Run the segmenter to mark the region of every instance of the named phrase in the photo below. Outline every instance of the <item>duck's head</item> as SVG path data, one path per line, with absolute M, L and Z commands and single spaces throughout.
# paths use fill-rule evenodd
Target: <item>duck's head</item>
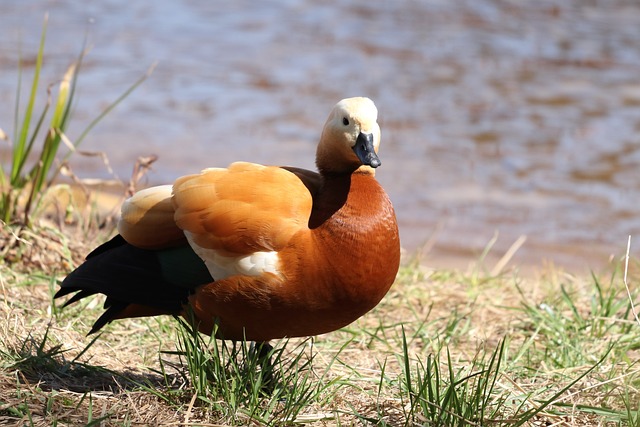
M 324 127 L 320 141 L 317 148 L 316 163 L 320 173 L 350 173 L 358 169 L 363 172 L 373 174 L 375 170 L 381 163 L 377 155 L 380 142 L 380 128 L 377 122 L 377 109 L 374 103 L 369 98 L 361 97 L 343 99 L 337 103 L 331 112 Z

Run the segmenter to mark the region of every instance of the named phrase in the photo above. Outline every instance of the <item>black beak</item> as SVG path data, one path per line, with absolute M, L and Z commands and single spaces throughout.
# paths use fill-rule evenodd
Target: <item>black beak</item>
M 358 136 L 355 144 L 353 148 L 354 152 L 363 164 L 371 167 L 376 168 L 382 164 L 376 153 L 374 149 L 373 140 L 374 139 L 373 134 L 366 134 L 361 132 Z

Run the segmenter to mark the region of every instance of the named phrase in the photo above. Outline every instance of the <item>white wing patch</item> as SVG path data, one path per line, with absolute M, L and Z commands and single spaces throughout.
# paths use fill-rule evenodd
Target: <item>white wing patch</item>
M 214 280 L 220 280 L 235 275 L 241 275 L 258 276 L 264 273 L 271 273 L 279 275 L 279 257 L 277 252 L 273 251 L 259 251 L 251 254 L 234 257 L 221 256 L 216 250 L 203 248 L 197 245 L 193 242 L 192 233 L 185 231 L 185 235 L 190 245 L 198 256 L 204 261 L 206 266 Z

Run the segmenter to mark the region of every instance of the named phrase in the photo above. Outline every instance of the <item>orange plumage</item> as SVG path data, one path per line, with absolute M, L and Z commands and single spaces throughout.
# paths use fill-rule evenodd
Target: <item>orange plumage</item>
M 347 325 L 377 305 L 393 283 L 399 266 L 400 250 L 396 218 L 390 200 L 375 178 L 375 169 L 380 163 L 377 152 L 381 138 L 375 105 L 368 98 L 350 98 L 341 101 L 334 107 L 325 125 L 316 154 L 318 173 L 291 167 L 264 166 L 248 163 L 235 163 L 226 168 L 207 169 L 198 174 L 179 178 L 172 187 L 164 186 L 142 190 L 124 203 L 119 227 L 120 235 L 90 254 L 87 261 L 65 279 L 56 297 L 79 291 L 67 303 L 95 293 L 107 294 L 106 311 L 93 327 L 92 333 L 113 319 L 160 314 L 186 314 L 187 306 L 194 313 L 201 331 L 224 339 L 266 341 L 276 338 L 315 335 L 331 331 Z

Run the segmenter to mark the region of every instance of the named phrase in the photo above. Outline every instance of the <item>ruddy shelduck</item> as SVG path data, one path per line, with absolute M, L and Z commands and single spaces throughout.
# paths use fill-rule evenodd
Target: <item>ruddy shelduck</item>
M 322 132 L 316 154 L 317 172 L 291 167 L 278 167 L 239 162 L 224 168 L 205 169 L 201 173 L 180 178 L 171 186 L 152 187 L 138 192 L 123 203 L 118 235 L 89 254 L 86 261 L 64 279 L 55 298 L 75 293 L 64 306 L 96 293 L 106 294 L 105 311 L 90 330 L 91 334 L 115 319 L 166 314 L 183 316 L 196 322 L 200 331 L 223 339 L 265 342 L 275 338 L 317 335 L 338 329 L 354 321 L 377 305 L 394 282 L 400 263 L 400 244 L 395 213 L 389 198 L 375 178 L 375 170 L 381 163 L 377 153 L 381 139 L 376 107 L 369 98 L 358 97 L 341 100 L 332 110 Z

